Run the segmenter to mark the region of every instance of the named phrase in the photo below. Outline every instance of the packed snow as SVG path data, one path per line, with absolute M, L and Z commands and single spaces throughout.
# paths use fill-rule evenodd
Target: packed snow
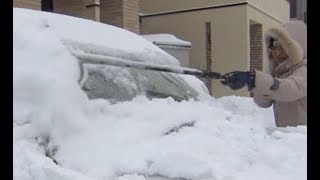
M 79 72 L 77 61 L 64 46 L 63 39 L 75 40 L 99 46 L 112 43 L 114 48 L 124 52 L 137 53 L 160 64 L 178 65 L 176 61 L 150 43 L 142 40 L 134 34 L 115 27 L 77 18 L 35 11 L 13 8 L 13 15 L 13 168 L 14 180 L 147 180 L 153 177 L 213 180 L 307 180 L 307 126 L 280 128 L 275 128 L 272 108 L 262 109 L 256 106 L 251 98 L 232 96 L 217 99 L 203 94 L 199 101 L 192 100 L 177 102 L 171 98 L 151 100 L 143 96 L 137 96 L 133 100 L 114 104 L 104 99 L 89 100 L 78 84 Z M 204 85 L 189 76 L 185 76 L 197 88 Z M 108 43 L 104 44 L 99 35 L 108 36 Z M 83 38 L 90 35 L 90 38 Z

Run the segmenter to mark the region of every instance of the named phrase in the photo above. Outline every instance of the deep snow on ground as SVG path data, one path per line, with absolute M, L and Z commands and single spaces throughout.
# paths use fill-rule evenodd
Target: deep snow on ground
M 257 107 L 251 99 L 232 96 L 217 99 L 203 95 L 200 101 L 193 100 L 176 102 L 171 98 L 150 100 L 140 95 L 131 101 L 114 104 L 102 99 L 89 100 L 77 83 L 79 72 L 76 60 L 68 52 L 60 39 L 63 31 L 60 27 L 64 27 L 69 30 L 65 37 L 80 38 L 81 24 L 92 25 L 97 23 L 74 18 L 74 24 L 70 24 L 73 18 L 18 9 L 14 8 L 13 41 L 14 58 L 13 63 L 13 164 L 15 180 L 145 180 L 147 176 L 158 175 L 175 178 L 223 180 L 300 180 L 307 179 L 307 127 L 275 128 L 272 109 L 262 109 Z M 129 42 L 124 44 L 136 44 L 123 51 L 142 52 L 148 48 L 150 59 L 155 59 L 162 52 L 129 33 Z M 97 29 L 96 36 L 100 33 L 119 33 L 123 37 L 111 36 L 115 39 L 124 38 L 126 31 L 110 26 L 99 24 L 103 29 Z M 183 123 L 193 123 L 193 126 L 182 128 L 176 131 L 170 131 Z M 103 42 L 93 37 L 92 44 Z M 54 24 L 53 30 L 47 27 L 48 22 Z M 142 50 L 134 49 L 141 44 Z M 198 87 L 199 80 L 193 84 Z M 120 44 L 114 47 L 123 48 Z M 169 59 L 163 61 L 175 62 Z

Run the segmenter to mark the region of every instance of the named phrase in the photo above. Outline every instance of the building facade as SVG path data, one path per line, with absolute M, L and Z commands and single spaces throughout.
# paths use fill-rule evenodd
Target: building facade
M 298 19 L 304 21 L 307 26 L 307 0 L 290 0 L 290 18 L 294 19 Z
M 263 34 L 269 27 L 276 26 L 290 19 L 290 3 L 286 0 L 210 0 L 141 0 L 140 21 L 140 34 L 165 33 L 172 34 L 181 39 L 191 42 L 192 46 L 190 61 L 190 67 L 200 69 L 220 72 L 224 73 L 236 70 L 246 71 L 250 69 L 256 69 L 266 71 L 268 70 L 266 48 L 263 43 Z M 233 91 L 228 88 L 220 84 L 219 80 L 213 80 L 203 79 L 213 96 L 218 97 L 229 95 L 250 96 L 246 89 L 242 89 L 237 91 Z
M 101 22 L 117 26 L 126 29 L 135 33 L 139 34 L 139 13 L 140 7 L 139 0 L 13 0 L 13 6 L 16 7 L 47 11 L 57 13 L 69 15 L 83 18 Z

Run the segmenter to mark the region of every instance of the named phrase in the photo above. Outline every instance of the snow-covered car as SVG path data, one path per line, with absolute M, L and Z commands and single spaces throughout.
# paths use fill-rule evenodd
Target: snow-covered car
M 141 37 L 119 28 L 96 22 L 63 15 L 23 9 L 13 8 L 13 180 L 179 180 L 238 180 L 275 179 L 279 180 L 306 179 L 307 127 L 285 128 L 275 128 L 272 109 L 261 109 L 256 106 L 251 98 L 236 97 L 232 96 L 218 99 L 209 96 L 201 81 L 195 77 L 106 66 L 85 65 L 86 70 L 82 74 L 78 58 L 71 52 L 106 55 L 141 62 L 178 66 L 177 60 Z
M 45 16 L 50 18 L 40 21 L 43 30 L 50 32 L 70 53 L 75 52 L 79 53 L 99 55 L 117 58 L 121 58 L 128 61 L 141 62 L 145 62 L 163 65 L 179 66 L 179 61 L 167 53 L 143 38 L 131 32 L 112 26 L 83 19 L 65 16 L 58 16 L 46 13 L 43 13 L 38 16 Z M 130 68 L 116 67 L 102 65 L 84 64 L 85 75 L 81 76 L 81 84 L 83 89 L 87 94 L 89 98 L 100 98 L 109 99 L 115 101 L 121 101 L 130 100 L 136 96 L 143 94 L 151 98 L 155 97 L 162 98 L 171 97 L 179 101 L 198 97 L 200 93 L 208 93 L 204 83 L 194 77 L 189 77 L 168 73 L 156 72 L 144 70 L 139 70 Z M 24 23 L 28 23 L 30 16 L 26 16 Z

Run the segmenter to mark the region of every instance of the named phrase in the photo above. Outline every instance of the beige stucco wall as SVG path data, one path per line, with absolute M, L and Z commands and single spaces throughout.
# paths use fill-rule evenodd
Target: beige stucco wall
M 207 7 L 217 6 L 237 3 L 246 2 L 257 8 L 261 9 L 265 11 L 273 16 L 278 17 L 280 21 L 288 18 L 290 14 L 289 13 L 289 0 L 141 0 L 141 14 L 148 14 L 166 12 L 177 11 L 189 9 L 193 9 Z
M 141 26 L 141 31 L 143 34 L 154 33 L 168 33 L 173 34 L 179 38 L 191 42 L 192 46 L 190 64 L 191 67 L 201 69 L 206 69 L 205 44 L 205 22 L 209 21 L 211 22 L 212 36 L 212 70 L 223 73 L 235 70 L 248 70 L 249 68 L 248 47 L 249 49 L 248 35 L 249 27 L 247 19 L 247 8 L 245 4 L 240 6 L 232 6 L 232 7 L 209 10 L 196 11 L 158 16 L 146 17 L 142 17 Z M 222 86 L 218 80 L 213 80 L 212 83 L 213 95 L 216 97 L 220 97 L 226 95 L 236 95 L 249 96 L 245 89 L 237 91 L 232 91 L 228 88 Z
M 142 14 L 146 14 L 164 12 L 176 11 L 190 9 L 200 8 L 205 7 L 209 7 L 227 4 L 230 4 L 242 2 L 246 2 L 248 0 L 141 0 L 141 12 Z
M 252 8 L 258 10 L 256 11 L 260 11 L 260 10 L 264 12 L 266 16 L 271 16 L 276 19 L 282 22 L 287 21 L 290 19 L 290 5 L 288 0 L 248 0 L 249 6 Z
M 249 70 L 250 62 L 250 35 L 249 30 L 250 20 L 253 20 L 263 25 L 263 35 L 268 28 L 289 20 L 289 2 L 285 0 L 192 0 L 141 0 L 141 30 L 142 34 L 151 33 L 167 33 L 176 35 L 177 37 L 191 42 L 192 46 L 190 62 L 190 68 L 206 69 L 204 23 L 209 20 L 212 24 L 212 70 L 224 73 L 235 70 Z M 234 95 L 249 96 L 245 88 L 238 91 L 233 91 L 228 88 L 222 86 L 219 81 L 213 79 L 212 83 L 213 95 L 217 97 L 228 95 Z M 191 11 L 176 13 L 179 11 L 222 5 L 240 3 L 247 2 L 247 4 L 222 8 L 209 9 L 203 10 Z M 266 47 L 263 46 L 264 71 L 268 69 Z

